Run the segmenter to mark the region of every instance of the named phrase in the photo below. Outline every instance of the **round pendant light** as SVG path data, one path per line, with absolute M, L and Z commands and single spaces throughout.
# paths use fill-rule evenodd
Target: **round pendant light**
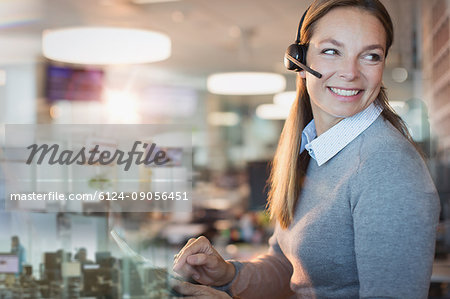
M 259 118 L 263 119 L 272 120 L 286 120 L 289 114 L 289 107 L 273 104 L 261 104 L 263 105 L 259 105 L 256 109 L 256 114 Z
M 279 93 L 274 96 L 273 100 L 274 104 L 284 106 L 290 107 L 294 102 L 296 99 L 297 92 L 295 91 L 287 91 L 285 92 Z
M 129 28 L 109 27 L 72 27 L 53 30 L 47 30 L 43 32 L 43 37 L 42 44 L 44 56 L 52 60 L 63 62 L 80 64 L 97 65 L 132 64 L 146 63 L 164 60 L 171 56 L 171 40 L 167 35 L 157 32 L 146 30 Z

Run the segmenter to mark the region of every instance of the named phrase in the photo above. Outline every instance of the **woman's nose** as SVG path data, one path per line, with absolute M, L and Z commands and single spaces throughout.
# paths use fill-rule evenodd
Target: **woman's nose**
M 343 59 L 339 72 L 339 77 L 347 81 L 353 81 L 359 77 L 360 73 L 359 67 L 358 60 L 354 58 L 349 58 L 347 59 Z

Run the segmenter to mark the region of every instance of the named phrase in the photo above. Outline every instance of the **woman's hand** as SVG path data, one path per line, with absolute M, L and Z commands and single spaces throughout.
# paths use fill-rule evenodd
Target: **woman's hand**
M 171 283 L 173 289 L 179 293 L 186 296 L 184 298 L 197 299 L 212 299 L 210 298 L 219 299 L 232 299 L 229 295 L 224 292 L 216 290 L 208 286 L 201 285 L 197 285 L 182 281 L 174 281 Z
M 203 285 L 220 286 L 227 284 L 232 280 L 235 274 L 235 268 L 233 264 L 225 261 L 213 247 L 207 238 L 203 236 L 196 239 L 192 237 L 175 257 L 173 268 L 175 272 L 186 278 L 191 278 Z

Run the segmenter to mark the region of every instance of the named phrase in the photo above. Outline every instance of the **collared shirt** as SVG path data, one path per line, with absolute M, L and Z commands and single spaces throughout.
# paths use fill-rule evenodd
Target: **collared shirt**
M 302 135 L 300 153 L 306 149 L 311 157 L 317 162 L 318 166 L 321 166 L 333 157 L 340 151 L 373 123 L 382 112 L 382 108 L 373 103 L 364 110 L 350 117 L 345 118 L 324 133 L 317 137 L 316 129 L 314 119 L 304 128 Z

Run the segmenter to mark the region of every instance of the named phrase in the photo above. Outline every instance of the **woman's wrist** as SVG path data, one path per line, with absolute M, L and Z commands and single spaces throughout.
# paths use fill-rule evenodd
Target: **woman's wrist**
M 216 282 L 215 285 L 219 287 L 222 286 L 228 285 L 234 278 L 236 274 L 236 270 L 234 265 L 233 264 L 233 263 L 226 261 L 226 269 L 224 277 Z
M 218 290 L 223 291 L 225 292 L 232 297 L 233 297 L 232 290 L 231 292 L 231 287 L 235 280 L 240 270 L 243 266 L 243 264 L 242 263 L 237 261 L 232 260 L 230 261 L 226 261 L 227 265 L 227 270 L 223 280 L 221 280 L 220 282 L 224 281 L 224 285 L 216 286 L 212 287 Z
M 234 278 L 236 274 L 236 269 L 233 263 L 227 261 L 228 268 L 226 282 L 223 284 L 229 284 Z

